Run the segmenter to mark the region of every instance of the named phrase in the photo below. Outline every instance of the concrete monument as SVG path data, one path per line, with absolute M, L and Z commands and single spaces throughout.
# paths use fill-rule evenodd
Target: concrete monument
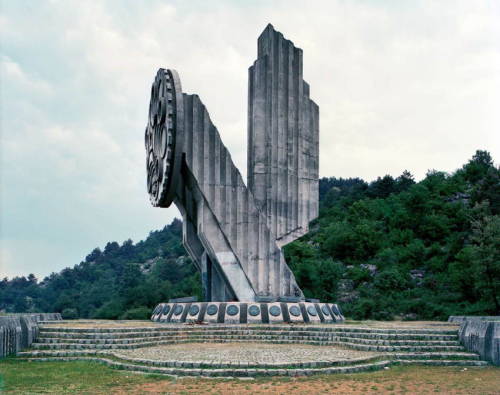
M 318 176 L 319 108 L 309 97 L 309 87 L 302 77 L 302 52 L 269 24 L 258 39 L 258 58 L 249 70 L 248 143 L 248 188 L 244 182 L 199 96 L 183 93 L 178 73 L 170 69 L 159 69 L 152 87 L 148 122 L 145 133 L 147 160 L 147 182 L 151 203 L 159 207 L 169 207 L 173 201 L 183 215 L 183 243 L 201 273 L 204 293 L 205 303 L 181 302 L 158 305 L 153 319 L 179 322 L 214 316 L 215 322 L 246 322 L 252 319 L 271 322 L 273 317 L 280 321 L 291 320 L 288 308 L 300 312 L 303 320 L 312 311 L 317 319 L 328 317 L 339 320 L 342 316 L 336 305 L 306 303 L 303 294 L 285 260 L 280 247 L 306 233 L 309 222 L 318 215 Z M 300 305 L 282 305 L 288 302 Z

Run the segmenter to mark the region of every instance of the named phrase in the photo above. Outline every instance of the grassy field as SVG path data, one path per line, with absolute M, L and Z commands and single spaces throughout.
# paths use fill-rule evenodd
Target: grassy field
M 434 367 L 413 366 L 409 367 L 395 367 L 385 371 L 344 375 L 315 376 L 306 378 L 284 378 L 276 379 L 268 378 L 245 380 L 201 379 L 173 379 L 157 375 L 136 374 L 112 369 L 93 362 L 30 362 L 9 358 L 0 362 L 0 393 L 13 394 L 26 394 L 43 393 L 60 394 L 64 393 L 109 394 L 179 393 L 240 394 L 264 393 L 271 394 L 305 394 L 328 393 L 377 394 L 383 393 L 402 394 L 444 393 L 449 394 L 500 394 L 500 369 L 493 367 L 480 368 Z

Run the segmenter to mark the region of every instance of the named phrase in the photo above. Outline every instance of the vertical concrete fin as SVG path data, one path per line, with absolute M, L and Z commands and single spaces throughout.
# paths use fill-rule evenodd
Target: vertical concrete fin
M 302 51 L 285 38 L 269 24 L 259 37 L 258 44 L 258 57 L 249 71 L 248 114 L 248 144 L 253 146 L 248 148 L 248 184 L 257 201 L 258 205 L 266 216 L 268 226 L 280 246 L 294 240 L 308 231 L 309 222 L 317 216 L 317 183 L 314 179 L 317 175 L 318 163 L 316 153 L 316 145 L 318 130 L 314 116 L 316 108 L 310 105 L 309 92 L 309 85 L 303 80 Z M 262 103 L 265 108 L 258 108 Z
M 188 163 L 192 163 L 193 151 L 193 95 L 183 95 L 184 107 L 184 111 L 185 115 L 184 120 L 185 120 L 184 124 L 185 140 L 184 138 L 185 146 L 184 152 L 186 156 L 186 160 Z
M 255 81 L 254 82 L 255 75 L 255 66 L 250 66 L 248 72 L 248 98 L 247 131 L 248 129 L 247 138 L 247 180 L 248 188 L 252 189 L 254 186 L 254 179 L 252 170 L 254 166 L 254 155 L 253 134 L 252 130 L 253 128 L 253 124 L 252 120 L 254 117 L 254 103 L 253 99 L 254 97 Z
M 210 181 L 209 183 L 211 158 L 210 153 L 210 131 L 212 124 L 208 112 L 204 106 L 203 117 L 203 182 L 203 186 L 206 196 L 210 196 Z
M 220 144 L 220 182 L 219 186 L 220 196 L 220 207 L 221 213 L 220 211 L 219 221 L 224 230 L 227 219 L 226 212 L 226 192 L 225 188 L 226 180 L 226 160 L 227 152 L 226 147 L 222 144 Z
M 211 202 L 215 203 L 215 177 L 216 163 L 218 156 L 215 151 L 216 145 L 216 128 L 211 124 L 209 125 L 208 140 L 208 160 L 205 165 L 205 168 L 208 168 L 208 187 L 209 193 L 208 195 Z

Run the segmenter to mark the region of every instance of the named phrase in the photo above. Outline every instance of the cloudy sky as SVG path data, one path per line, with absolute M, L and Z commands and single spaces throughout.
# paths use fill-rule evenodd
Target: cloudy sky
M 500 156 L 500 7 L 499 1 L 405 1 L 401 0 L 255 1 L 46 1 L 0 0 L 0 54 L 1 128 L 0 175 L 0 277 L 33 274 L 43 276 L 79 262 L 96 246 L 103 248 L 107 241 L 145 238 L 150 230 L 161 228 L 179 214 L 175 208 L 163 209 L 150 207 L 145 188 L 145 157 L 142 134 L 146 123 L 150 85 L 159 66 L 178 69 L 185 92 L 200 94 L 242 174 L 246 176 L 246 127 L 247 69 L 256 57 L 256 39 L 269 21 L 304 51 L 304 75 L 321 110 L 320 176 L 361 177 L 370 180 L 386 174 L 397 176 L 407 169 L 420 180 L 430 168 L 453 172 L 479 149 L 489 150 L 498 163 Z

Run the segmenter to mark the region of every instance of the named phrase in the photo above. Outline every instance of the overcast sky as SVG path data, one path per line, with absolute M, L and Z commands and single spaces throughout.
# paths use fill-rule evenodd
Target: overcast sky
M 40 1 L 0 0 L 1 80 L 0 277 L 32 274 L 42 276 L 80 262 L 92 249 L 109 241 L 143 240 L 150 230 L 161 228 L 179 214 L 174 206 L 168 209 L 152 208 L 147 197 L 143 136 L 147 118 L 150 87 L 159 66 L 178 69 L 185 93 L 199 93 L 241 173 L 246 177 L 247 70 L 256 57 L 256 39 L 269 22 L 304 51 L 304 78 L 311 84 L 311 95 L 320 107 L 320 176 L 361 177 L 369 181 L 386 174 L 397 176 L 407 169 L 420 180 L 429 168 L 452 172 L 468 160 L 478 148 L 489 150 L 498 163 L 500 155 L 500 1 L 381 1 L 121 1 Z

